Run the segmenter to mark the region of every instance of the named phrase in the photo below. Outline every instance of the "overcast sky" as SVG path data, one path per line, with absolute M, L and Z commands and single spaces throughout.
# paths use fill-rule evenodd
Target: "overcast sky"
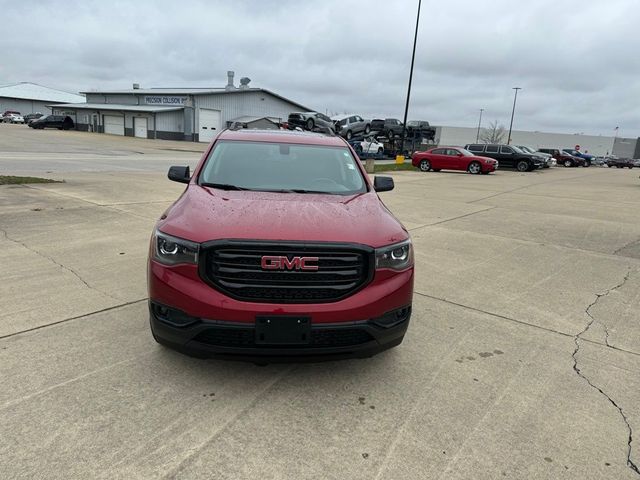
M 227 1 L 92 1 L 0 0 L 2 35 L 0 50 L 0 84 L 27 81 L 74 92 L 110 88 L 130 88 L 134 81 L 145 87 L 220 87 L 226 84 L 226 70 L 236 71 L 236 84 L 243 75 L 252 78 L 251 86 L 267 88 L 319 111 L 332 113 L 355 112 L 370 116 L 403 117 L 417 6 L 417 0 Z M 437 0 L 424 0 L 421 14 L 409 118 L 427 120 L 436 125 L 477 126 L 479 109 L 484 108 L 483 126 L 494 119 L 508 127 L 513 99 L 512 87 L 521 86 L 513 129 L 612 135 L 617 125 L 621 136 L 639 136 L 640 62 L 640 7 L 637 0 Z

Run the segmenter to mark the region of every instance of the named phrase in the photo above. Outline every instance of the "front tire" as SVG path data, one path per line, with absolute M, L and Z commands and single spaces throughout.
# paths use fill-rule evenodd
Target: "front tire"
M 421 160 L 419 166 L 420 170 L 424 172 L 428 172 L 431 168 L 430 162 L 428 160 L 424 159 L 425 160 Z
M 482 168 L 480 163 L 474 161 L 469 164 L 467 171 L 472 174 L 478 174 L 482 173 Z
M 371 130 L 371 128 L 369 124 L 368 123 L 365 127 L 364 132 L 365 134 L 369 134 Z
M 351 140 L 351 139 L 353 135 L 352 136 L 352 131 L 348 130 L 346 133 L 346 138 L 347 140 Z
M 379 147 L 377 151 L 378 154 L 382 155 L 384 150 L 383 149 L 382 147 Z
M 529 166 L 528 162 L 522 160 L 518 162 L 516 167 L 519 172 L 526 172 L 529 170 Z
M 314 126 L 315 128 L 315 123 L 313 119 L 312 120 L 311 118 L 307 120 L 306 125 L 308 130 L 313 130 Z
M 387 137 L 389 140 L 393 140 L 395 136 L 393 131 L 391 130 L 390 129 L 387 133 Z
M 567 167 L 572 167 L 572 162 L 569 160 L 565 160 L 563 164 L 565 166 L 563 167 L 569 168 Z

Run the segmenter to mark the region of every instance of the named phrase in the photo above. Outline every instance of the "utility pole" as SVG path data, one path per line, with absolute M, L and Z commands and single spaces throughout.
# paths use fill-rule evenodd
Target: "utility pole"
M 511 137 L 513 122 L 515 110 L 518 91 L 519 89 L 520 91 L 521 87 L 512 87 L 515 91 L 513 106 L 510 125 L 507 144 L 509 145 L 511 141 Z
M 482 116 L 484 109 L 480 109 L 480 113 L 478 125 L 477 129 L 476 144 L 479 140 L 479 137 L 481 125 Z
M 412 56 L 411 63 L 409 80 L 406 101 L 404 116 L 403 126 L 401 138 L 400 149 L 396 156 L 396 163 L 404 163 L 404 147 L 406 132 L 406 127 L 408 112 L 410 97 L 414 64 L 418 30 L 421 4 L 421 0 L 418 0 L 418 9 L 417 13 Z

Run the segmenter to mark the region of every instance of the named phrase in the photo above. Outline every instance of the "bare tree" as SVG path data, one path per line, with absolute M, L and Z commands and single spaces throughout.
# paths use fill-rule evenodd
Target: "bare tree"
M 504 142 L 505 132 L 505 127 L 498 124 L 497 120 L 490 123 L 488 128 L 484 128 L 481 133 L 479 138 L 483 143 L 488 144 L 499 144 Z

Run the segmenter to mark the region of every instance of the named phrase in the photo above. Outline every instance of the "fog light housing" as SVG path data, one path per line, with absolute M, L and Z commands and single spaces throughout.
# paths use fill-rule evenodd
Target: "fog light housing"
M 165 323 L 175 327 L 183 327 L 197 323 L 200 319 L 196 317 L 192 317 L 181 311 L 167 306 L 151 302 L 150 307 L 151 311 L 155 318 Z
M 411 315 L 411 305 L 405 307 L 391 311 L 386 313 L 382 316 L 371 319 L 371 322 L 377 326 L 385 328 L 389 328 L 400 324 L 406 321 L 408 321 Z

